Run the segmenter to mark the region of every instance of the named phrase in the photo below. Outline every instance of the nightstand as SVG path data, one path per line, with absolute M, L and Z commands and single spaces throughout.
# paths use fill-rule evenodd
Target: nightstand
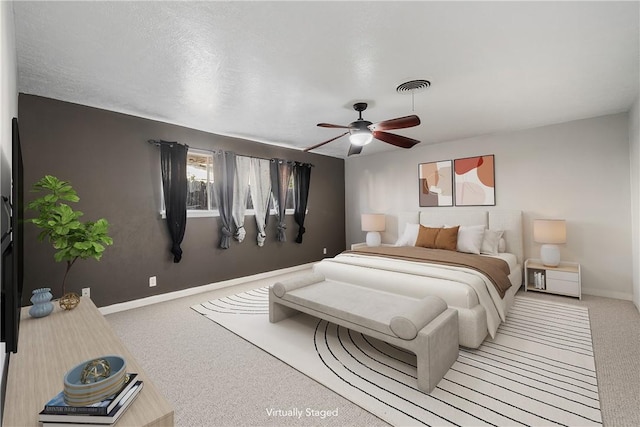
M 556 267 L 544 266 L 540 259 L 529 259 L 525 261 L 525 292 L 531 291 L 540 292 L 576 297 L 581 299 L 581 268 L 579 263 L 571 262 L 562 262 Z M 536 288 L 536 282 L 540 284 Z

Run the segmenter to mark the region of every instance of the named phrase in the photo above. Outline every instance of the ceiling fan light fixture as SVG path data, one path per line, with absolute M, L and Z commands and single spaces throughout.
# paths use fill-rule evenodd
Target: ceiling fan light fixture
M 354 130 L 350 132 L 349 139 L 351 144 L 358 146 L 363 146 L 368 144 L 372 141 L 373 137 L 372 133 L 368 130 L 363 130 L 357 129 L 359 130 Z
M 402 129 L 416 126 L 420 124 L 420 120 L 418 116 L 414 115 L 373 123 L 362 118 L 362 113 L 367 107 L 367 103 L 361 102 L 353 105 L 355 111 L 359 113 L 358 119 L 347 126 L 327 123 L 317 123 L 318 127 L 347 129 L 347 131 L 337 136 L 308 148 L 304 150 L 306 152 L 322 146 L 337 139 L 349 134 L 350 145 L 348 155 L 360 154 L 363 146 L 369 144 L 375 138 L 383 142 L 399 147 L 407 149 L 412 147 L 420 142 L 420 141 L 396 134 L 386 132 L 387 130 Z

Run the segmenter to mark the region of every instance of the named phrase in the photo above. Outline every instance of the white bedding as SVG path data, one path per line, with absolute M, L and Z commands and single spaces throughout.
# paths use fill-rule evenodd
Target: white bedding
M 501 299 L 492 283 L 481 272 L 461 267 L 422 263 L 363 254 L 344 253 L 316 264 L 314 269 L 328 279 L 367 287 L 417 298 L 433 295 L 443 298 L 449 306 L 458 309 L 460 345 L 477 349 L 488 334 L 494 337 L 499 325 L 505 318 L 522 283 L 522 265 L 524 257 L 522 226 L 522 212 L 517 210 L 503 210 L 492 208 L 488 210 L 455 208 L 426 209 L 414 212 L 397 212 L 388 216 L 388 222 L 397 224 L 397 233 L 385 237 L 389 243 L 396 242 L 396 246 L 415 246 L 405 235 L 405 229 L 412 224 L 437 227 L 447 224 L 470 226 L 484 225 L 486 229 L 503 232 L 502 237 L 507 252 L 494 255 L 476 255 L 497 257 L 506 261 L 510 269 L 509 280 L 512 285 Z
M 444 299 L 450 307 L 472 308 L 479 303 L 486 313 L 487 329 L 490 336 L 494 337 L 500 323 L 505 320 L 508 309 L 515 293 L 520 285 L 521 270 L 517 262 L 515 255 L 504 253 L 494 256 L 506 261 L 510 266 L 512 272 L 509 277 L 512 285 L 504 299 L 500 297 L 495 287 L 485 275 L 475 270 L 468 268 L 438 264 L 431 264 L 348 252 L 340 254 L 333 258 L 324 260 L 316 266 L 316 270 L 331 279 L 334 274 L 333 279 L 358 284 L 362 276 L 362 270 L 353 269 L 353 274 L 346 277 L 343 268 L 341 273 L 336 273 L 336 269 L 331 269 L 331 263 L 335 263 L 357 267 L 403 273 L 413 276 L 426 277 L 431 278 L 428 289 L 422 286 L 415 286 L 403 287 L 402 292 L 416 298 L 421 298 L 428 294 L 434 295 L 434 287 L 438 287 L 435 294 Z M 400 287 L 400 283 L 405 284 L 409 280 L 408 276 L 403 276 L 397 284 L 371 283 L 371 276 L 367 279 L 368 283 L 362 285 L 381 288 L 390 292 L 394 292 Z M 469 286 L 474 292 L 468 291 Z

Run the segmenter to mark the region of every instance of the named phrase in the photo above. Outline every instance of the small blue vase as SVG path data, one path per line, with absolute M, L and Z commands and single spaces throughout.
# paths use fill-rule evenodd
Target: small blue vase
M 48 316 L 52 312 L 54 307 L 51 301 L 52 295 L 49 288 L 40 288 L 32 291 L 32 296 L 30 300 L 33 305 L 29 310 L 29 315 L 33 317 L 38 318 Z

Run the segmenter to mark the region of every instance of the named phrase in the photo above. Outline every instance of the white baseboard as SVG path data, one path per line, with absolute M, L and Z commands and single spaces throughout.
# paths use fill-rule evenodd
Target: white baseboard
M 581 291 L 583 295 L 589 295 L 608 298 L 624 300 L 633 301 L 633 295 L 629 293 L 619 292 L 613 291 L 609 291 L 596 288 L 585 288 L 583 287 Z
M 254 275 L 237 278 L 186 289 L 148 297 L 144 298 L 111 305 L 99 308 L 99 311 L 104 315 L 118 312 L 141 307 L 201 293 L 233 286 L 247 282 L 264 279 L 311 268 L 315 262 L 292 267 L 260 273 Z

